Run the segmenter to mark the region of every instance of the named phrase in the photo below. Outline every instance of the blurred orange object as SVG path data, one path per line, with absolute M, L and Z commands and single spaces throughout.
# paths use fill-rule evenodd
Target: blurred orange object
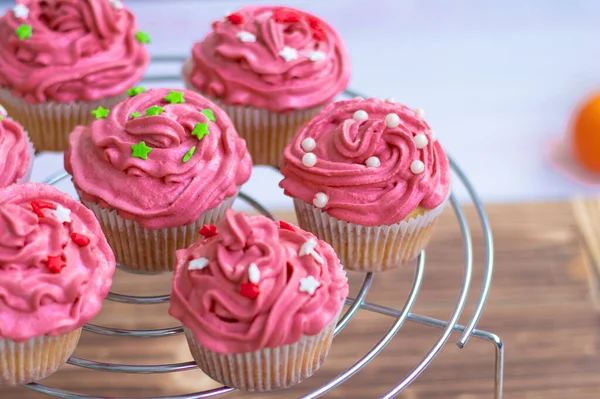
M 572 147 L 573 155 L 582 167 L 592 172 L 600 174 L 600 94 L 596 94 L 583 103 L 583 107 L 578 110 L 573 121 L 572 130 Z

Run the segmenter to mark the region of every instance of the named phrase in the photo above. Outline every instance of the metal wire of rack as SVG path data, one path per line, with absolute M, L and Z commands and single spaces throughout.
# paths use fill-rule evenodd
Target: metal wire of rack
M 359 310 L 369 311 L 392 317 L 396 320 L 375 346 L 358 361 L 331 381 L 299 399 L 312 399 L 320 397 L 342 384 L 363 368 L 387 346 L 406 321 L 414 322 L 442 329 L 442 333 L 422 360 L 380 399 L 390 399 L 395 397 L 414 381 L 428 366 L 440 352 L 454 332 L 462 334 L 455 344 L 462 349 L 472 336 L 493 344 L 495 352 L 494 399 L 503 399 L 504 350 L 503 341 L 495 334 L 475 328 L 482 314 L 491 286 L 494 246 L 489 222 L 481 201 L 474 188 L 460 167 L 450 158 L 451 167 L 455 176 L 467 191 L 479 217 L 479 222 L 482 227 L 485 253 L 483 281 L 476 306 L 466 325 L 459 325 L 458 321 L 465 307 L 467 296 L 471 288 L 473 269 L 473 247 L 471 234 L 467 220 L 453 192 L 449 198 L 462 234 L 465 259 L 464 264 L 463 280 L 455 307 L 447 322 L 411 312 L 423 281 L 425 262 L 425 250 L 417 258 L 412 287 L 402 308 L 396 309 L 364 301 L 374 278 L 372 273 L 366 274 L 356 296 L 347 300 L 348 309 L 336 326 L 335 335 L 339 333 Z M 119 373 L 142 374 L 160 374 L 184 371 L 198 368 L 194 362 L 158 365 L 133 365 L 104 363 L 71 356 L 67 363 L 84 368 Z M 113 337 L 158 338 L 184 333 L 182 326 L 150 330 L 129 330 L 86 324 L 83 331 Z M 37 383 L 30 383 L 26 388 L 55 397 L 67 399 L 134 399 L 138 398 L 94 396 L 53 388 Z M 169 302 L 170 295 L 164 295 L 143 297 L 120 294 L 111 292 L 106 300 L 135 305 L 148 305 Z M 219 396 L 235 390 L 227 386 L 215 389 L 183 395 L 154 397 L 145 399 L 199 399 Z M 272 218 L 269 211 L 249 195 L 240 192 L 239 198 L 260 213 Z M 145 78 L 145 82 L 172 83 L 180 79 L 175 75 L 150 75 Z M 153 63 L 181 63 L 185 58 L 177 56 L 153 57 Z M 61 170 L 47 179 L 43 183 L 54 185 L 66 179 L 69 175 Z M 343 94 L 350 97 L 363 96 L 352 90 L 348 90 Z

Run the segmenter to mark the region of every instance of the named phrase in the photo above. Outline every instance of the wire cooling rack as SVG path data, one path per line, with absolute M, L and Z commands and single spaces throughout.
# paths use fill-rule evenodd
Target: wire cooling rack
M 454 194 L 450 195 L 450 201 L 462 234 L 463 247 L 465 256 L 463 278 L 455 307 L 447 322 L 411 312 L 423 281 L 425 262 L 425 250 L 418 256 L 412 287 L 405 303 L 400 310 L 364 301 L 375 276 L 371 273 L 366 274 L 355 298 L 348 298 L 346 303 L 349 307 L 335 328 L 335 336 L 339 333 L 359 310 L 375 312 L 396 319 L 392 325 L 375 346 L 358 361 L 331 381 L 299 399 L 313 399 L 321 396 L 342 384 L 364 367 L 384 349 L 406 321 L 414 322 L 441 329 L 442 333 L 422 360 L 380 399 L 390 399 L 395 397 L 414 381 L 428 366 L 440 352 L 454 331 L 462 334 L 455 344 L 462 349 L 472 336 L 490 342 L 495 351 L 494 399 L 502 399 L 504 360 L 504 348 L 502 340 L 496 334 L 476 329 L 490 290 L 493 267 L 493 240 L 489 222 L 480 199 L 465 174 L 450 157 L 451 168 L 457 180 L 466 190 L 477 212 L 482 229 L 485 249 L 485 260 L 480 267 L 484 267 L 484 277 L 475 309 L 466 325 L 457 324 L 465 306 L 468 293 L 471 289 L 473 267 L 473 247 L 471 233 L 465 216 Z M 157 365 L 132 365 L 104 363 L 72 357 L 67 362 L 72 365 L 92 370 L 136 374 L 160 374 L 184 371 L 198 368 L 194 362 Z M 113 337 L 158 338 L 184 333 L 182 327 L 147 330 L 129 330 L 86 324 L 83 331 Z M 33 382 L 25 387 L 38 392 L 63 399 L 134 399 L 121 397 L 92 396 L 49 387 Z M 169 301 L 170 295 L 141 297 L 124 295 L 110 292 L 106 300 L 135 305 L 161 304 Z M 234 388 L 223 387 L 184 395 L 155 397 L 146 399 L 198 399 L 218 396 L 233 392 Z M 154 74 L 146 77 L 145 82 L 172 84 L 179 81 L 179 76 Z M 240 198 L 260 213 L 272 218 L 269 211 L 249 195 L 240 192 Z M 183 62 L 184 57 L 166 56 L 153 58 L 153 64 Z M 48 178 L 44 183 L 54 185 L 68 178 L 67 172 L 60 171 Z M 348 89 L 343 95 L 348 97 L 365 96 Z

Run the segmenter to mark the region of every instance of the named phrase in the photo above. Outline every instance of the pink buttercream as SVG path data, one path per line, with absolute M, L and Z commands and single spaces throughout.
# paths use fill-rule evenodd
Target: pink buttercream
M 149 61 L 149 54 L 144 44 L 139 43 L 134 36 L 137 30 L 135 18 L 127 8 L 117 9 L 107 0 L 18 0 L 17 4 L 25 5 L 29 10 L 28 18 L 18 18 L 11 9 L 0 19 L 0 86 L 10 89 L 15 96 L 22 97 L 29 103 L 40 103 L 46 101 L 53 101 L 66 103 L 78 101 L 92 101 L 121 94 L 141 80 Z M 32 29 L 32 36 L 21 41 L 15 32 L 22 25 L 29 25 Z
M 334 103 L 325 108 L 320 114 L 299 131 L 285 150 L 281 165 L 281 173 L 285 176 L 280 185 L 287 195 L 311 203 L 316 193 L 322 192 L 328 196 L 328 201 L 323 210 L 334 218 L 366 226 L 391 225 L 401 221 L 420 205 L 425 208 L 432 209 L 442 204 L 447 198 L 450 187 L 450 177 L 449 162 L 440 144 L 435 139 L 427 123 L 408 107 L 395 103 L 373 99 L 363 100 L 356 99 Z M 305 138 L 314 138 L 317 147 L 312 151 L 316 156 L 316 165 L 312 167 L 304 166 L 302 159 L 305 153 L 301 144 Z M 385 117 L 392 113 L 397 114 L 401 122 L 395 129 L 387 127 Z M 411 163 L 417 159 L 424 163 L 424 173 L 416 174 L 411 171 Z M 427 136 L 428 144 L 422 149 L 418 149 L 414 139 L 418 133 Z M 369 157 L 377 157 L 382 164 L 378 167 L 367 167 L 366 162 Z M 353 114 L 359 110 L 364 110 L 368 115 L 367 120 L 353 120 Z
M 20 184 L 0 190 L 0 338 L 21 342 L 43 335 L 55 336 L 67 333 L 80 327 L 91 319 L 100 311 L 102 303 L 110 288 L 115 267 L 115 259 L 92 212 L 68 196 L 49 186 L 36 183 Z M 70 222 L 60 222 L 52 209 L 40 209 L 44 217 L 39 217 L 33 209 L 31 201 L 44 201 L 55 208 L 60 205 L 70 210 Z M 48 256 L 64 256 L 66 266 L 58 273 L 52 273 L 47 264 Z M 82 234 L 90 240 L 89 245 L 82 247 L 73 241 L 72 233 Z
M 16 182 L 25 176 L 30 165 L 31 151 L 27 136 L 22 127 L 14 121 L 0 114 L 0 188 L 5 187 Z
M 170 93 L 170 89 L 153 89 L 128 99 L 115 107 L 107 118 L 97 120 L 90 125 L 77 127 L 70 135 L 70 149 L 65 155 L 65 167 L 73 177 L 74 184 L 80 190 L 84 200 L 98 203 L 102 206 L 118 210 L 121 217 L 134 220 L 145 228 L 156 229 L 184 226 L 197 220 L 202 213 L 219 205 L 225 198 L 235 195 L 239 187 L 249 179 L 252 164 L 243 139 L 239 138 L 228 116 L 210 101 L 194 92 L 179 90 L 184 96 L 184 103 L 171 104 L 164 99 Z M 132 145 L 143 141 L 152 149 L 146 161 L 132 156 Z M 192 132 L 197 123 L 208 123 L 209 134 L 199 140 Z M 160 115 L 146 116 L 145 111 L 154 106 L 159 106 L 165 109 Z M 187 163 L 183 161 L 184 155 L 195 145 L 195 151 Z M 215 118 L 214 123 L 201 110 L 211 109 Z M 133 118 L 133 112 L 140 112 L 141 116 Z
M 329 103 L 346 88 L 350 77 L 350 62 L 348 53 L 338 33 L 327 23 L 305 12 L 288 9 L 300 16 L 298 22 L 278 22 L 272 17 L 273 11 L 281 7 L 251 6 L 243 8 L 236 13 L 244 20 L 242 24 L 234 24 L 227 20 L 213 22 L 212 30 L 203 41 L 194 45 L 190 61 L 192 65 L 191 71 L 184 70 L 184 74 L 190 73 L 187 79 L 200 91 L 231 105 L 247 105 L 276 112 L 313 108 Z M 279 53 L 287 46 L 297 50 L 298 58 L 287 62 Z M 237 35 L 244 31 L 255 36 L 256 42 L 241 41 Z M 322 52 L 322 59 L 311 61 L 308 57 L 314 51 Z M 315 39 L 313 26 L 320 30 L 322 40 Z
M 315 336 L 331 322 L 341 309 L 349 291 L 347 280 L 339 260 L 331 246 L 297 227 L 292 226 L 293 231 L 279 227 L 277 223 L 263 216 L 250 217 L 244 214 L 227 211 L 226 218 L 217 225 L 218 236 L 201 239 L 188 248 L 178 251 L 171 303 L 169 313 L 193 332 L 198 343 L 212 351 L 225 354 L 243 353 L 295 343 L 304 335 Z M 249 268 L 253 262 L 261 273 L 258 283 L 259 293 L 255 300 L 241 295 L 241 285 L 249 282 Z M 319 264 L 312 255 L 299 256 L 300 247 L 309 239 L 317 240 L 315 251 L 324 260 L 323 264 Z M 320 284 L 313 295 L 300 291 L 301 280 L 312 275 Z M 205 258 L 210 261 L 203 270 L 188 270 L 189 260 Z

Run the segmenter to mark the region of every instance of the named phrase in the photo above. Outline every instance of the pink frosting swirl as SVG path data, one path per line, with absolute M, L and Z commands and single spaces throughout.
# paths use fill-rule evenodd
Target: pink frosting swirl
M 25 176 L 30 164 L 31 156 L 28 139 L 22 127 L 17 123 L 11 119 L 7 118 L 0 113 L 0 188 L 5 187 L 14 183 Z
M 363 100 L 356 99 L 334 103 L 325 108 L 320 114 L 299 131 L 285 150 L 281 165 L 281 173 L 285 176 L 280 185 L 287 195 L 312 204 L 316 193 L 324 193 L 328 199 L 322 210 L 338 219 L 366 226 L 389 225 L 400 222 L 419 206 L 430 209 L 440 206 L 447 198 L 450 187 L 450 172 L 448 159 L 426 122 L 408 107 L 395 103 L 374 99 Z M 302 160 L 309 151 L 316 156 L 316 164 L 310 168 Z M 315 148 L 308 151 L 302 147 L 306 138 L 314 140 Z M 387 118 L 392 125 L 398 124 L 394 127 L 388 127 Z
M 237 19 L 213 22 L 212 30 L 203 41 L 194 45 L 191 58 L 192 68 L 188 78 L 194 86 L 202 92 L 221 99 L 227 104 L 246 105 L 278 112 L 311 108 L 327 104 L 346 88 L 350 77 L 350 63 L 347 51 L 339 35 L 329 24 L 307 13 L 291 9 L 284 9 L 293 17 L 278 21 L 272 14 L 279 12 L 277 8 L 262 6 L 243 7 L 234 14 Z M 280 54 L 287 47 L 296 51 L 298 58 L 287 61 Z M 249 42 L 240 40 L 240 35 L 251 35 Z
M 239 187 L 249 179 L 252 164 L 243 139 L 239 138 L 228 116 L 211 102 L 198 94 L 190 91 L 174 91 L 167 89 L 152 89 L 128 99 L 115 107 L 106 118 L 97 120 L 90 125 L 77 127 L 70 135 L 70 149 L 65 155 L 65 167 L 72 176 L 74 184 L 81 192 L 83 200 L 96 202 L 105 207 L 116 209 L 123 218 L 134 220 L 145 228 L 156 229 L 182 226 L 195 222 L 202 213 L 219 205 L 225 198 L 235 195 Z M 142 144 L 151 150 L 145 160 L 134 156 L 133 147 Z M 182 95 L 183 103 L 171 103 L 164 99 L 172 93 Z M 192 134 L 197 125 L 204 126 L 209 133 L 203 137 Z M 184 158 L 189 151 L 194 151 L 186 162 Z M 136 112 L 140 112 L 139 116 L 131 117 Z
M 25 17 L 10 9 L 0 20 L 0 86 L 10 89 L 15 96 L 22 97 L 29 103 L 38 103 L 46 101 L 68 102 L 83 101 L 92 101 L 121 94 L 141 80 L 149 61 L 149 54 L 144 44 L 139 43 L 135 37 L 137 29 L 135 18 L 128 9 L 114 7 L 109 0 L 20 0 L 16 3 L 27 8 L 29 14 Z M 15 31 L 24 24 L 32 28 L 31 37 L 21 40 Z
M 217 227 L 218 236 L 201 239 L 188 248 L 178 251 L 176 267 L 169 313 L 191 330 L 199 343 L 212 351 L 226 354 L 251 352 L 265 348 L 272 348 L 297 342 L 303 335 L 313 336 L 322 331 L 335 317 L 343 305 L 349 289 L 346 277 L 339 260 L 331 246 L 297 227 L 286 224 L 279 227 L 277 223 L 263 216 L 250 216 L 229 211 Z M 242 294 L 241 286 L 253 281 L 250 270 L 253 266 L 259 271 L 254 276 L 258 294 L 254 299 Z M 312 294 L 300 289 L 303 280 L 311 276 L 320 284 Z M 312 255 L 299 255 L 302 247 L 309 240 L 314 240 L 314 249 L 322 264 Z M 189 270 L 190 261 L 205 258 L 207 265 L 200 270 Z
M 112 276 L 115 270 L 114 256 L 92 212 L 68 196 L 49 186 L 36 183 L 20 184 L 0 190 L 0 338 L 21 342 L 43 335 L 56 336 L 75 330 L 93 318 L 99 311 L 112 283 Z

